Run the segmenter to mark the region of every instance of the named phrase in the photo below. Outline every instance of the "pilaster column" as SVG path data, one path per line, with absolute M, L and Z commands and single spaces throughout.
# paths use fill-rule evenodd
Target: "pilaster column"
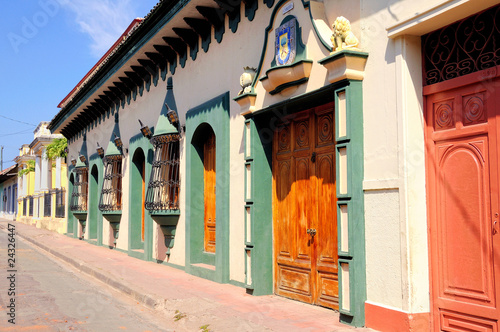
M 51 160 L 47 159 L 46 156 L 46 149 L 47 148 L 43 147 L 41 160 L 41 164 L 40 185 L 40 191 L 45 192 L 49 190 L 51 185 L 51 178 L 50 180 L 51 172 Z
M 61 181 L 62 163 L 62 158 L 58 157 L 56 159 L 56 168 L 55 187 L 58 189 L 62 188 L 61 187 Z
M 22 190 L 22 194 L 23 196 L 27 196 L 28 194 L 28 186 L 29 188 L 28 180 L 28 176 L 27 174 L 23 174 L 22 179 L 22 185 L 23 183 Z M 24 169 L 28 167 L 25 165 L 21 168 Z
M 23 177 L 22 177 L 18 175 L 17 179 L 18 189 L 18 197 L 16 197 L 16 201 L 19 197 L 20 196 L 22 196 L 24 191 L 23 181 Z M 23 168 L 18 167 L 18 172 Z
M 41 186 L 41 155 L 36 155 L 35 170 L 35 189 L 34 187 L 35 194 L 38 194 L 40 190 Z

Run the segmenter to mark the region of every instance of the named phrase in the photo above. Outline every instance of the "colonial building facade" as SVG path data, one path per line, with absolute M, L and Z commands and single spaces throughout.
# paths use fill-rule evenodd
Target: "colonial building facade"
M 17 165 L 14 165 L 1 171 L 0 172 L 0 218 L 11 220 L 16 220 L 17 212 Z
M 67 168 L 64 158 L 56 158 L 56 160 L 51 160 L 47 158 L 46 153 L 47 146 L 56 138 L 62 138 L 62 134 L 52 134 L 48 128 L 49 122 L 41 122 L 34 131 L 34 140 L 29 144 L 24 144 L 20 149 L 19 157 L 14 158 L 20 173 L 17 179 L 17 201 L 18 221 L 62 233 L 66 232 L 66 221 L 65 208 L 67 181 Z
M 191 274 L 223 283 L 234 283 L 254 295 L 274 294 L 338 310 L 344 323 L 387 331 L 498 331 L 500 268 L 495 255 L 498 251 L 498 136 L 496 91 L 499 72 L 499 7 L 496 1 L 378 1 L 218 0 L 160 1 L 144 20 L 135 20 L 120 39 L 60 104 L 61 109 L 48 126 L 69 139 L 69 176 L 67 233 L 91 242 L 127 252 L 130 256 L 178 267 Z

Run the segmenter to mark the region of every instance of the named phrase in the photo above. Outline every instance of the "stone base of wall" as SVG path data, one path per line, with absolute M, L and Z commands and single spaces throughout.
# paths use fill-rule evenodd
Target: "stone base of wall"
M 365 317 L 366 327 L 368 327 L 383 332 L 407 332 L 430 331 L 430 313 L 426 312 L 420 313 L 408 313 L 392 308 L 381 306 L 367 302 L 365 302 Z
M 48 230 L 56 232 L 62 234 L 64 234 L 66 230 L 66 224 L 65 219 L 52 219 L 46 218 L 38 219 L 34 219 L 30 217 L 19 217 L 19 222 L 39 228 Z
M 2 212 L 0 212 L 0 218 L 2 219 L 11 220 L 15 220 L 15 215 L 13 214 Z

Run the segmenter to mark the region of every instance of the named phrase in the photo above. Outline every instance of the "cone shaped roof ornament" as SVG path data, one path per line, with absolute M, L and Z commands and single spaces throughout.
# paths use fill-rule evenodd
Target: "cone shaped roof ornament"
M 116 142 L 121 142 L 120 136 L 120 132 L 118 122 L 118 111 L 115 115 L 115 125 L 106 150 L 105 155 L 105 156 L 118 155 L 122 155 L 121 147 L 117 146 Z
M 176 110 L 176 106 L 175 99 L 173 95 L 173 90 L 172 77 L 167 78 L 167 92 L 161 112 L 154 130 L 154 137 L 164 135 L 179 134 L 178 127 L 178 115 Z
M 86 133 L 84 133 L 83 137 L 83 141 L 81 149 L 79 153 L 75 167 L 76 168 L 80 168 L 87 167 L 86 161 L 87 159 L 87 148 L 86 137 Z

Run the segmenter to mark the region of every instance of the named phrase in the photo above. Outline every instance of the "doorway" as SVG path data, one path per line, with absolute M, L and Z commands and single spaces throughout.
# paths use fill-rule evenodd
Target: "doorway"
M 145 228 L 145 197 L 146 193 L 145 172 L 145 156 L 143 150 L 139 148 L 135 151 L 132 159 L 131 180 L 131 207 L 130 211 L 131 219 L 131 230 L 130 247 L 134 250 L 144 250 Z
M 497 331 L 500 314 L 498 300 L 500 296 L 500 265 L 497 258 L 500 246 L 499 229 L 499 178 L 498 169 L 499 123 L 497 119 L 500 114 L 499 77 L 487 81 L 477 80 L 480 75 L 472 74 L 432 85 L 424 88 L 425 101 L 427 164 L 427 177 L 429 217 L 429 233 L 431 288 L 431 308 L 435 331 L 445 330 L 476 331 Z
M 334 113 L 334 105 L 332 103 L 298 113 L 287 119 L 275 130 L 273 144 L 273 218 L 274 240 L 274 288 L 276 294 L 308 303 L 338 309 L 338 264 L 336 194 Z

